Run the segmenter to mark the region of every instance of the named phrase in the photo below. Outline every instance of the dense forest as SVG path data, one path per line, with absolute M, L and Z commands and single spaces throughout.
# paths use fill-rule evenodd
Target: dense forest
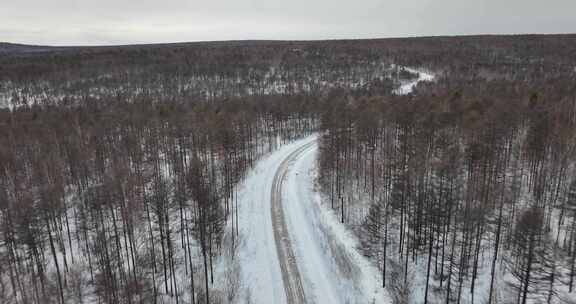
M 399 302 L 475 302 L 516 302 L 527 303 L 527 299 L 547 303 L 567 300 L 574 287 L 575 266 L 576 218 L 573 206 L 576 196 L 574 127 L 576 122 L 576 109 L 573 97 L 557 100 L 544 99 L 527 87 L 514 91 L 504 100 L 488 100 L 486 96 L 469 96 L 465 88 L 462 93 L 426 98 L 371 98 L 356 100 L 351 104 L 340 104 L 323 117 L 321 124 L 320 183 L 330 205 L 340 216 L 342 222 L 352 225 L 362 239 L 364 253 L 379 263 L 382 273 L 382 285 L 396 289 Z M 423 295 L 411 291 L 424 284 Z M 542 89 L 543 96 L 553 96 Z
M 169 102 L 128 104 L 123 101 L 92 103 L 66 110 L 59 108 L 25 109 L 4 113 L 1 151 L 2 167 L 0 206 L 2 213 L 2 298 L 19 303 L 62 303 L 67 302 L 82 303 L 93 297 L 107 303 L 128 302 L 156 302 L 157 298 L 170 296 L 183 303 L 194 303 L 194 297 L 209 297 L 209 281 L 213 281 L 212 258 L 221 252 L 224 223 L 229 220 L 232 226 L 228 242 L 235 243 L 235 185 L 259 156 L 286 142 L 310 133 L 314 128 L 314 116 L 294 110 L 303 108 L 294 99 L 279 101 L 236 101 L 214 104 Z
M 493 38 L 509 47 L 487 47 L 478 54 L 506 54 L 500 63 L 495 55 L 492 66 L 479 55 L 467 61 L 456 60 L 451 65 L 430 59 L 430 66 L 441 67 L 445 64 L 447 72 L 433 83 L 420 85 L 413 96 L 378 96 L 332 100 L 333 107 L 323 113 L 320 125 L 321 145 L 319 160 L 319 181 L 327 202 L 345 224 L 353 228 L 361 239 L 363 252 L 379 265 L 382 275 L 382 285 L 392 291 L 398 303 L 544 303 L 573 302 L 576 251 L 575 174 L 576 140 L 574 133 L 576 118 L 576 71 L 571 53 L 545 55 L 546 41 L 535 40 L 523 45 L 517 41 Z M 458 46 L 454 56 L 463 49 Z M 462 41 L 464 48 L 470 43 Z
M 250 41 L 106 47 L 62 47 L 0 46 L 0 208 L 0 303 L 244 303 L 236 297 L 240 278 L 232 266 L 224 271 L 215 269 L 216 260 L 225 260 L 232 265 L 238 244 L 237 187 L 259 159 L 284 144 L 316 133 L 319 139 L 318 182 L 323 201 L 361 241 L 360 249 L 381 271 L 381 283 L 398 303 L 575 303 L 576 281 L 576 35 L 544 36 L 484 36 L 305 42 Z M 418 71 L 435 74 L 434 82 L 421 82 L 410 95 L 395 94 L 395 90 L 408 81 L 419 78 Z

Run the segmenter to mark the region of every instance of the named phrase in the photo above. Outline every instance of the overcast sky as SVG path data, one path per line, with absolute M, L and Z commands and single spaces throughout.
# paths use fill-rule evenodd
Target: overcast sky
M 119 0 L 0 0 L 0 41 L 36 44 L 63 45 L 90 45 L 249 39 L 303 39 L 368 38 L 443 35 L 483 34 L 556 33 L 576 33 L 576 0 L 360 0 Z

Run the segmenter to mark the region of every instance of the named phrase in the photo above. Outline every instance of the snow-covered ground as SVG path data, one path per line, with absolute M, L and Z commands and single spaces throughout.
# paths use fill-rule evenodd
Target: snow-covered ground
M 307 299 L 311 303 L 390 303 L 386 291 L 380 285 L 381 275 L 374 265 L 357 251 L 358 242 L 353 234 L 342 225 L 334 212 L 322 204 L 321 196 L 316 190 L 315 183 L 317 171 L 316 162 L 318 150 L 315 143 L 294 162 L 287 174 L 283 191 L 283 201 L 291 239 L 296 251 L 296 257 L 304 283 Z
M 294 142 L 277 150 L 260 161 L 247 177 L 240 187 L 238 195 L 239 217 L 238 221 L 241 244 L 238 252 L 241 268 L 241 288 L 238 303 L 285 303 L 285 293 L 277 253 L 271 218 L 271 191 L 274 177 L 286 157 L 303 145 L 316 139 L 312 137 Z
M 404 67 L 405 70 L 411 73 L 418 74 L 418 78 L 416 80 L 412 80 L 408 82 L 404 83 L 398 88 L 394 90 L 394 93 L 398 95 L 406 95 L 411 93 L 414 89 L 418 83 L 425 81 L 433 81 L 435 77 L 434 75 L 421 69 L 417 69 L 406 67 Z
M 256 303 L 287 303 L 275 242 L 271 217 L 271 194 L 274 176 L 282 167 L 282 163 L 299 149 L 308 145 L 306 150 L 290 161 L 282 185 L 281 201 L 288 228 L 289 238 L 293 248 L 304 288 L 307 303 L 388 303 L 386 292 L 380 287 L 378 270 L 356 250 L 357 242 L 355 238 L 321 202 L 320 196 L 314 187 L 317 150 L 316 137 L 312 136 L 285 146 L 263 159 L 250 174 L 241 187 L 239 194 L 239 216 L 241 243 L 239 250 L 242 285 L 238 301 Z

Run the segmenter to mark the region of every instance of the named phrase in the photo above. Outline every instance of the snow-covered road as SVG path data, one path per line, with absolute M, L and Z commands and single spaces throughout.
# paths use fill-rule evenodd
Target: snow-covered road
M 276 247 L 282 275 L 286 297 L 286 302 L 290 304 L 295 303 L 306 303 L 306 299 L 300 273 L 293 249 L 291 240 L 287 225 L 287 220 L 284 214 L 284 207 L 283 202 L 288 203 L 289 201 L 284 198 L 282 189 L 285 180 L 289 171 L 289 167 L 292 161 L 299 158 L 302 154 L 315 144 L 315 141 L 305 143 L 291 153 L 283 160 L 274 177 L 271 192 L 271 215 Z
M 315 185 L 317 172 L 316 163 L 318 150 L 317 143 L 316 142 L 290 161 L 290 165 L 284 179 L 282 190 L 282 200 L 289 233 L 305 291 L 307 303 L 389 303 L 386 292 L 380 285 L 381 280 L 379 270 L 357 251 L 357 239 L 339 221 L 337 214 L 328 207 L 322 204 L 321 196 Z
M 284 146 L 261 160 L 239 188 L 239 225 L 241 241 L 239 252 L 241 271 L 241 289 L 238 303 L 290 304 L 295 303 L 391 303 L 386 290 L 380 286 L 381 275 L 375 265 L 359 253 L 357 239 L 345 226 L 339 223 L 337 215 L 323 204 L 316 186 L 316 161 L 318 150 L 317 136 L 313 135 Z M 420 81 L 433 81 L 433 75 L 419 71 L 419 78 L 398 88 L 396 94 L 409 94 Z
M 274 186 L 274 179 L 282 167 L 288 166 L 286 160 L 300 148 L 316 141 L 316 137 L 310 137 L 284 146 L 259 161 L 257 165 L 241 185 L 238 194 L 239 217 L 238 221 L 241 241 L 238 254 L 240 259 L 241 273 L 240 277 L 242 285 L 237 303 L 287 303 L 281 264 L 279 260 L 272 220 L 272 190 Z
M 239 253 L 240 258 L 242 287 L 239 303 L 386 303 L 386 292 L 379 286 L 379 274 L 375 267 L 357 252 L 355 238 L 338 221 L 337 217 L 328 209 L 322 206 L 319 193 L 315 192 L 315 183 L 317 148 L 316 136 L 312 136 L 285 146 L 263 159 L 243 184 L 240 190 L 240 204 L 239 219 L 242 242 Z

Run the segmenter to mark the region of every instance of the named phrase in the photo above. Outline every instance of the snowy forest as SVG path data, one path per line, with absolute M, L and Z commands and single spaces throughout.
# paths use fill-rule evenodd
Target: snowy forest
M 530 35 L 526 36 L 482 36 L 330 41 L 249 41 L 103 47 L 50 47 L 0 44 L 0 303 L 207 303 L 447 303 L 576 303 L 576 35 Z M 297 221 L 295 200 L 283 196 L 294 188 L 293 194 L 317 199 L 302 199 L 304 213 L 314 218 L 309 233 L 321 235 L 320 250 L 305 246 L 297 234 L 307 226 Z M 296 156 L 315 146 L 309 166 L 300 171 Z M 263 177 L 273 165 L 285 170 L 277 180 L 276 170 Z M 314 280 L 314 273 L 337 273 L 329 278 Z M 306 173 L 311 175 L 309 189 L 297 188 L 298 182 L 308 182 Z M 279 243 L 278 236 L 291 240 L 293 249 Z M 308 264 L 307 253 L 312 251 L 316 260 Z

